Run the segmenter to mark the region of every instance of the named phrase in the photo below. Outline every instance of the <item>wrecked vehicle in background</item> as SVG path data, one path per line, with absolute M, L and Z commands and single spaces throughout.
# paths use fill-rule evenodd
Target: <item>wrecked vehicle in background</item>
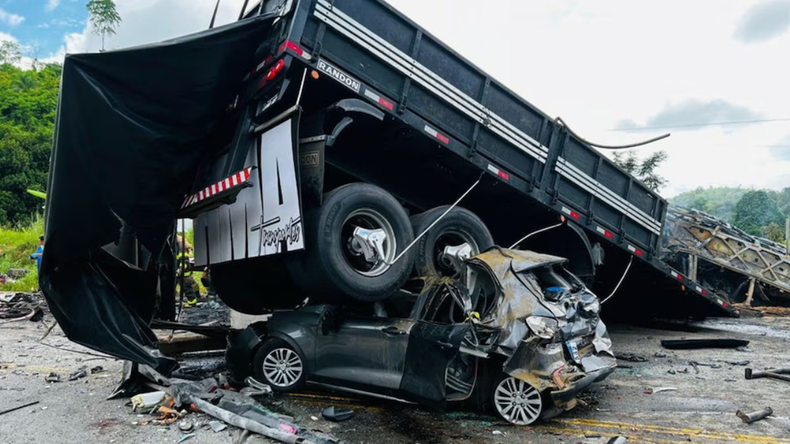
M 494 411 L 512 424 L 525 425 L 575 407 L 577 395 L 594 382 L 601 381 L 614 371 L 616 364 L 605 325 L 599 320 L 600 304 L 596 296 L 562 266 L 564 258 L 524 251 L 493 248 L 468 260 L 464 264 L 463 284 L 449 277 L 421 278 L 422 290 L 417 293 L 402 290 L 387 300 L 364 308 L 315 305 L 292 311 L 275 312 L 267 322 L 254 324 L 231 339 L 227 354 L 228 363 L 237 378 L 253 375 L 279 392 L 295 392 L 308 385 L 442 408 L 449 401 L 466 401 L 475 408 Z

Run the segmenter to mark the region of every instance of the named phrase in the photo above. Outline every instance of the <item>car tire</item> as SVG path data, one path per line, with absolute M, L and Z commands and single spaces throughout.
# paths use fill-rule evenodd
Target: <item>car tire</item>
M 486 225 L 476 214 L 462 207 L 455 207 L 420 239 L 415 246 L 416 251 L 415 260 L 415 274 L 419 276 L 454 275 L 455 273 L 451 265 L 442 261 L 440 256 L 445 246 L 455 246 L 467 243 L 471 245 L 474 255 L 486 250 L 494 245 L 493 239 Z M 446 212 L 449 206 L 441 206 L 411 217 L 411 220 L 415 236 L 417 236 L 429 227 Z
M 259 347 L 253 359 L 253 374 L 258 381 L 270 386 L 274 392 L 285 393 L 295 392 L 304 387 L 306 376 L 306 367 L 304 357 L 288 343 L 278 338 L 270 338 Z
M 375 264 L 369 263 L 351 241 L 354 228 L 380 229 L 387 235 L 383 250 L 387 262 L 394 260 L 413 240 L 412 228 L 405 210 L 395 198 L 381 188 L 365 183 L 352 183 L 338 188 L 326 194 L 322 206 L 308 212 L 305 217 L 305 233 L 306 251 L 291 258 L 287 264 L 292 279 L 310 298 L 311 302 L 341 302 L 348 299 L 365 302 L 374 302 L 384 300 L 398 290 L 409 278 L 413 265 L 413 251 L 406 252 L 394 265 L 379 262 Z
M 211 275 L 217 295 L 231 309 L 250 315 L 261 315 L 277 309 L 290 309 L 296 307 L 306 299 L 292 282 L 285 268 L 280 261 L 272 258 L 257 258 L 217 265 L 211 267 Z
M 539 419 L 543 412 L 543 396 L 535 387 L 524 381 L 501 372 L 489 387 L 488 404 L 492 406 L 498 416 L 514 425 L 523 426 L 530 425 Z

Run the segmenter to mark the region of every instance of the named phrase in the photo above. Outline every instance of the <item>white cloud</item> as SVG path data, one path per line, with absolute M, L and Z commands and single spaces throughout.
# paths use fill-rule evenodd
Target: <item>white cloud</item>
M 22 16 L 17 14 L 10 13 L 0 8 L 0 22 L 1 22 L 13 27 L 19 25 L 26 19 Z
M 17 39 L 11 35 L 6 33 L 0 32 L 0 42 L 5 41 L 17 42 Z
M 45 5 L 45 10 L 49 12 L 53 11 L 54 10 L 58 7 L 61 2 L 61 0 L 48 0 L 46 7 Z

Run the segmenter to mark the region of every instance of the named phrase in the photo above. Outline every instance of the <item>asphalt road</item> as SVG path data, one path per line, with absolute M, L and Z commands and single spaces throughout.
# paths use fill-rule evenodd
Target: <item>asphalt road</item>
M 353 443 L 475 443 L 492 442 L 525 443 L 606 443 L 611 437 L 621 435 L 636 443 L 731 443 L 790 444 L 790 383 L 774 380 L 744 380 L 744 365 L 729 364 L 747 360 L 751 368 L 790 367 L 790 318 L 765 318 L 761 319 L 717 320 L 666 330 L 667 326 L 609 326 L 617 354 L 630 353 L 647 358 L 647 362 L 627 362 L 604 382 L 596 386 L 583 398 L 589 403 L 549 421 L 529 427 L 513 427 L 490 416 L 462 411 L 439 413 L 413 407 L 323 393 L 307 393 L 264 400 L 271 409 L 293 416 L 300 424 L 324 431 Z M 46 329 L 40 324 L 17 322 L 0 325 L 0 411 L 37 400 L 38 404 L 0 416 L 0 443 L 175 443 L 184 435 L 174 426 L 136 425 L 141 419 L 126 404 L 128 400 L 105 400 L 120 378 L 121 362 L 62 350 L 87 350 L 68 341 L 56 328 L 44 342 L 52 348 L 37 342 Z M 659 341 L 663 339 L 731 337 L 752 341 L 746 351 L 730 350 L 673 351 L 662 349 Z M 240 443 L 240 431 L 230 428 L 217 434 L 206 427 L 208 417 L 192 414 L 188 417 L 199 426 L 187 443 Z M 357 414 L 347 422 L 333 423 L 321 419 L 320 411 L 331 404 L 352 407 Z M 748 426 L 734 415 L 738 409 L 749 411 L 771 406 L 775 416 Z M 94 367 L 101 364 L 103 372 L 70 382 L 67 376 L 81 366 Z M 61 375 L 63 382 L 46 384 L 44 377 L 52 371 Z M 647 388 L 672 387 L 678 390 L 646 394 Z M 260 438 L 247 438 L 245 442 L 270 442 Z

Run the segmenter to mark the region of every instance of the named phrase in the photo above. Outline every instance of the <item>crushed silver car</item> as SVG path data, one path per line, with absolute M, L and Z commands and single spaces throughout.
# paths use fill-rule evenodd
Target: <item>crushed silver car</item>
M 251 325 L 232 340 L 226 353 L 229 366 L 238 379 L 250 374 L 279 392 L 299 391 L 307 384 L 326 388 L 443 408 L 447 402 L 464 401 L 477 409 L 492 410 L 513 424 L 525 425 L 575 407 L 577 395 L 591 384 L 607 377 L 617 367 L 605 326 L 599 317 L 601 303 L 579 280 L 561 266 L 567 259 L 526 251 L 494 248 L 463 262 L 460 279 L 442 277 L 421 279 L 418 292 L 402 291 L 382 303 L 363 307 L 309 306 L 293 311 L 275 312 L 268 322 Z

